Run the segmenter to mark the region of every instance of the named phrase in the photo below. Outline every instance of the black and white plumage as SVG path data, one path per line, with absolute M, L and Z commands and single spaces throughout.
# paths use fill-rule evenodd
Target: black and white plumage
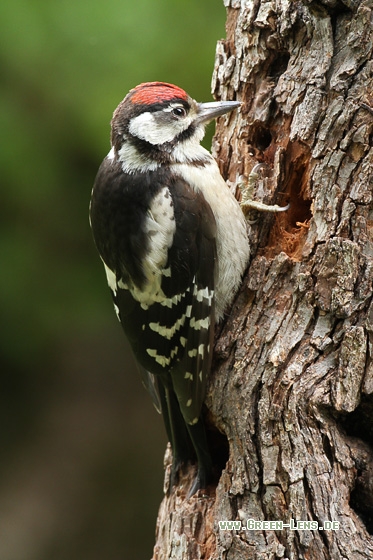
M 181 89 L 170 84 L 153 82 L 143 84 L 130 91 L 115 111 L 112 119 L 111 150 L 99 169 L 92 194 L 90 216 L 95 242 L 104 264 L 116 311 L 136 357 L 145 372 L 148 387 L 162 409 L 167 432 L 173 448 L 173 472 L 174 478 L 179 464 L 198 457 L 198 474 L 190 494 L 207 485 L 211 472 L 211 459 L 208 451 L 201 414 L 207 378 L 210 369 L 214 326 L 221 318 L 234 297 L 249 258 L 249 250 L 245 220 L 238 203 L 228 189 L 211 154 L 200 145 L 206 123 L 217 116 L 229 112 L 240 105 L 236 102 L 197 103 Z

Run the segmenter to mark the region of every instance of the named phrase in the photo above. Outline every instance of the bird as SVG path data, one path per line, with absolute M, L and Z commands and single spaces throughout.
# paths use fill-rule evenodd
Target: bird
M 142 372 L 143 378 L 157 408 L 161 411 L 172 450 L 171 487 L 177 484 L 179 469 L 184 465 L 197 462 L 197 473 L 191 484 L 188 497 L 207 487 L 212 478 L 213 464 L 207 439 L 202 407 L 211 366 L 215 325 L 224 318 L 240 285 L 250 257 L 250 249 L 245 218 L 238 202 L 226 184 L 211 153 L 201 145 L 206 125 L 214 119 L 241 107 L 240 101 L 219 101 L 200 103 L 191 98 L 182 88 L 166 82 L 145 82 L 131 89 L 115 110 L 111 122 L 111 149 L 99 168 L 92 192 L 90 206 L 90 222 L 96 247 L 103 262 L 116 313 Z

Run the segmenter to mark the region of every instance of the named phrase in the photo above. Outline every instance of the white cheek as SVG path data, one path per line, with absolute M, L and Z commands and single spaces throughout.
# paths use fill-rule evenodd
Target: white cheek
M 171 142 L 175 137 L 178 134 L 190 126 L 190 119 L 186 119 L 182 121 L 175 121 L 166 126 L 164 123 L 158 123 L 151 112 L 145 112 L 131 120 L 129 127 L 129 132 L 133 135 L 154 145 L 162 144 L 167 142 Z

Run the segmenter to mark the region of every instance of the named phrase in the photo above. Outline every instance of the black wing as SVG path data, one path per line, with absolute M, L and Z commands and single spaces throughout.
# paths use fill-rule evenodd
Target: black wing
M 114 273 L 116 282 L 113 298 L 119 317 L 137 360 L 150 373 L 161 377 L 166 385 L 172 383 L 185 421 L 191 424 L 197 422 L 205 393 L 206 378 L 210 368 L 214 322 L 214 278 L 216 266 L 216 229 L 214 217 L 202 194 L 194 191 L 182 178 L 173 176 L 163 171 L 155 171 L 139 177 L 124 174 L 119 167 L 108 161 L 96 180 L 91 207 L 91 221 L 96 243 L 105 264 Z M 167 248 L 166 259 L 161 266 L 160 286 L 162 295 L 150 305 L 136 300 L 133 295 L 149 288 L 142 263 L 152 249 L 152 239 L 146 230 L 145 224 L 154 198 L 164 190 L 171 194 L 172 218 L 176 225 L 172 239 Z

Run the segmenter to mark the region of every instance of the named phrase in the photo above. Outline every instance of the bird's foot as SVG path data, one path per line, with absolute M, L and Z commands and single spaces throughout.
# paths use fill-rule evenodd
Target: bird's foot
M 240 205 L 245 215 L 248 211 L 253 210 L 271 212 L 280 212 L 288 210 L 291 204 L 289 204 L 284 207 L 277 205 L 268 205 L 264 203 L 257 201 L 253 200 L 253 195 L 255 186 L 258 180 L 259 176 L 260 169 L 262 168 L 262 164 L 258 163 L 254 167 L 251 172 L 246 183 L 242 182 L 238 185 L 241 191 L 241 200 Z

